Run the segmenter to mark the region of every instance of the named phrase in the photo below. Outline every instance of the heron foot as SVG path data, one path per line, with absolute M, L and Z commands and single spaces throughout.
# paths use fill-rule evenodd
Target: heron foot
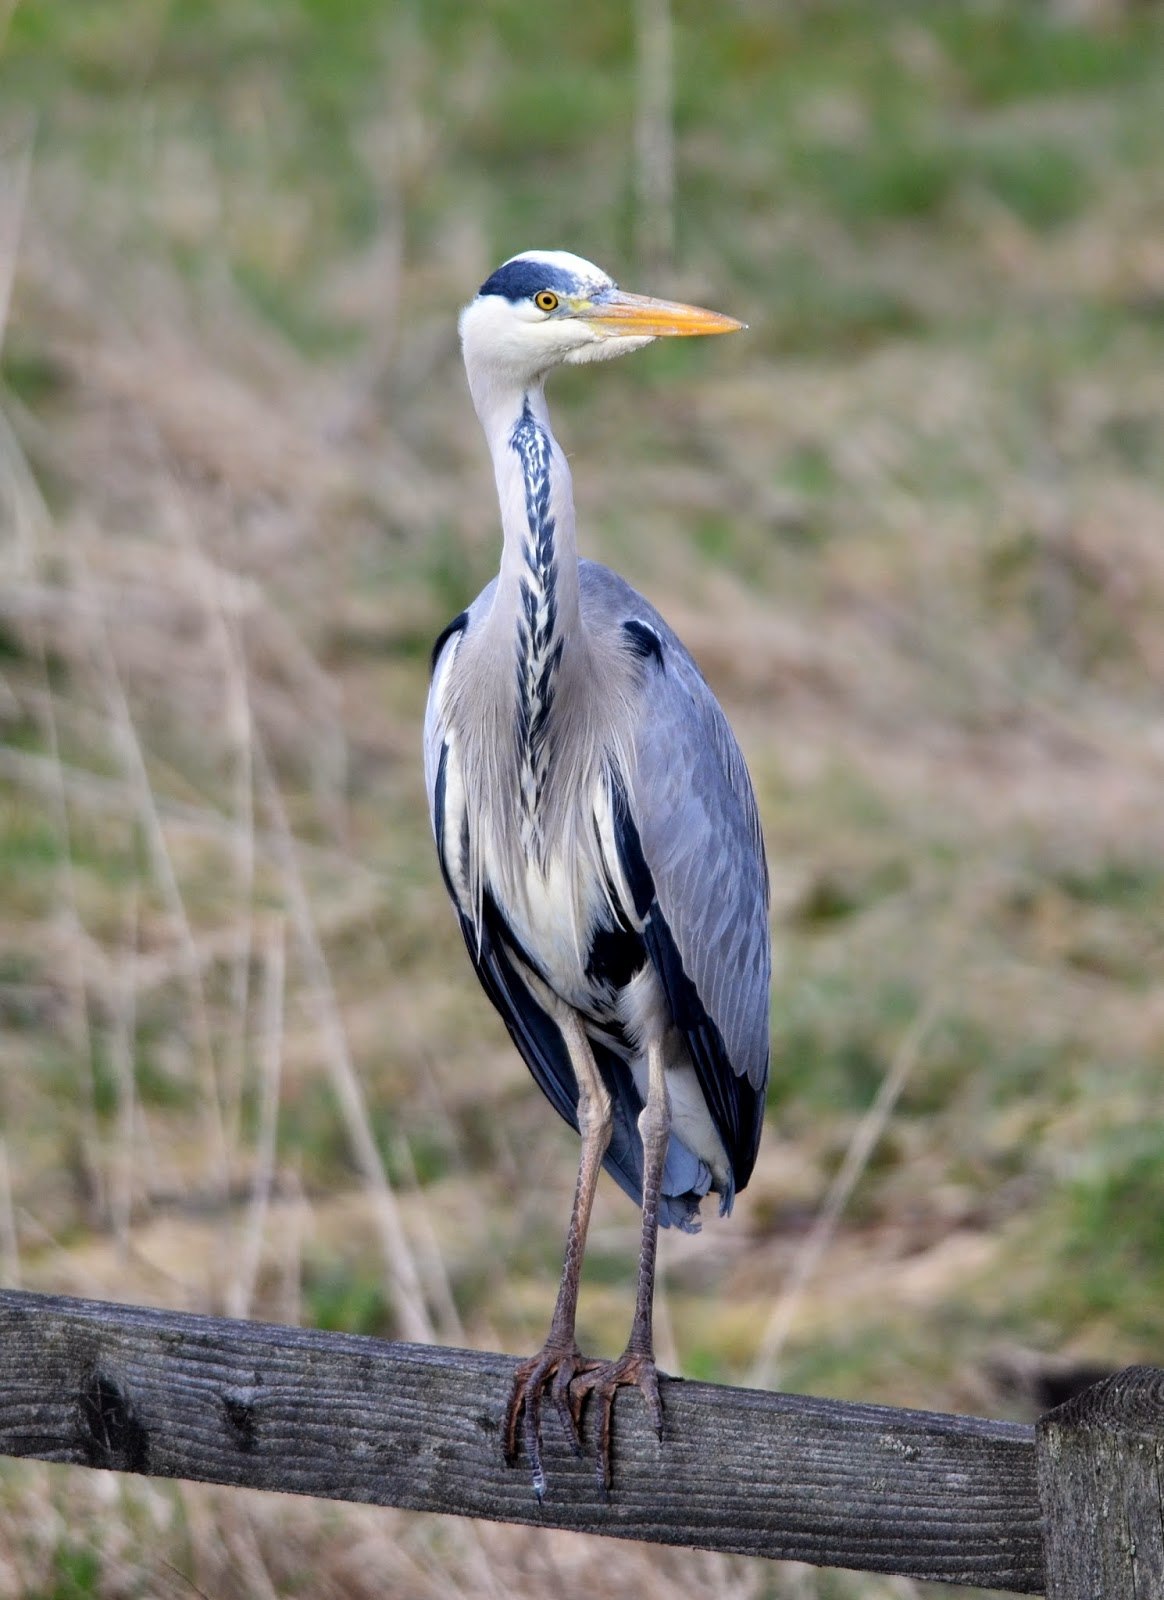
M 578 1424 L 580 1410 L 576 1412 L 571 1400 L 571 1384 L 600 1364 L 583 1358 L 575 1343 L 563 1344 L 551 1339 L 537 1355 L 520 1364 L 515 1374 L 504 1426 L 504 1448 L 506 1461 L 511 1466 L 515 1465 L 523 1443 L 532 1471 L 532 1486 L 539 1503 L 545 1495 L 546 1482 L 541 1452 L 541 1417 L 543 1398 L 548 1391 L 564 1432 L 575 1454 L 582 1455 L 582 1444 Z
M 611 1460 L 612 1422 L 615 1396 L 619 1388 L 634 1386 L 642 1393 L 658 1437 L 662 1441 L 664 1434 L 664 1415 L 659 1389 L 657 1368 L 653 1355 L 628 1350 L 614 1362 L 589 1362 L 569 1385 L 569 1401 L 575 1435 L 580 1438 L 580 1423 L 587 1399 L 593 1394 L 599 1409 L 596 1425 L 596 1474 L 599 1490 L 604 1496 L 609 1493 L 612 1481 Z

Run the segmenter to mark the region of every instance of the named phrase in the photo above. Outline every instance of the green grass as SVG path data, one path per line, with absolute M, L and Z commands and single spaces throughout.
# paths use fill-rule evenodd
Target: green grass
M 30 1596 L 28 1600 L 91 1600 L 102 1593 L 102 1569 L 104 1564 L 100 1555 L 91 1545 L 70 1540 L 61 1544 L 56 1552 L 55 1569 L 49 1586 Z
M 1156 1136 L 1158 1128 L 1123 1129 L 1092 1157 L 1092 1171 L 1071 1183 L 1067 1193 L 1067 1226 L 1061 1247 L 1064 1267 L 1073 1287 L 1073 1310 L 1080 1316 L 1097 1315 L 1129 1321 L 1131 1332 L 1151 1340 L 1159 1329 L 1155 1309 L 1164 1290 L 1164 1242 L 1161 1238 L 1161 1222 L 1164 1217 L 1164 1162 Z M 1135 1293 L 1129 1296 L 1129 1285 L 1135 1285 Z
M 368 1270 L 360 1271 L 332 1261 L 307 1266 L 304 1276 L 303 1290 L 310 1324 L 329 1331 L 341 1331 L 383 1337 L 390 1335 L 393 1324 L 392 1311 L 379 1275 Z

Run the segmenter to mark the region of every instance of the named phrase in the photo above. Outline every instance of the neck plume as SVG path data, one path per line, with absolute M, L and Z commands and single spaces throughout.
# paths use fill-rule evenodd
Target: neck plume
M 535 418 L 527 397 L 508 446 L 517 457 L 524 487 L 526 525 L 522 537 L 523 570 L 518 580 L 520 601 L 515 631 L 517 713 L 516 726 L 520 766 L 522 811 L 531 822 L 538 814 L 545 786 L 549 754 L 547 741 L 564 644 L 558 621 L 559 557 L 553 499 L 553 438 Z
M 518 392 L 473 392 L 494 461 L 502 518 L 504 542 L 500 574 L 490 622 L 496 644 L 513 662 L 513 715 L 520 807 L 530 843 L 535 845 L 551 761 L 555 708 L 563 677 L 585 651 L 578 606 L 578 579 L 572 494 L 568 464 L 551 431 L 543 390 L 533 385 Z

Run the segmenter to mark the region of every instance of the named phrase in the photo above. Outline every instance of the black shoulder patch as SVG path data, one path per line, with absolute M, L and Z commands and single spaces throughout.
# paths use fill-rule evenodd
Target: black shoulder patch
M 664 667 L 662 645 L 658 634 L 647 624 L 635 618 L 624 622 L 622 626 L 635 653 L 644 659 L 654 658 L 661 671 Z
M 430 658 L 430 676 L 434 672 L 440 655 L 445 645 L 451 637 L 465 629 L 468 619 L 468 611 L 462 611 L 444 628 L 438 636 L 433 646 Z

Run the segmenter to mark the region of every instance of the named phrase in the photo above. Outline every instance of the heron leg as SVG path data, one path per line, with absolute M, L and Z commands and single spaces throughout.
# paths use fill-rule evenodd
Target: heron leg
M 546 1489 L 541 1456 L 541 1406 L 547 1387 L 569 1440 L 580 1453 L 581 1445 L 576 1418 L 569 1401 L 571 1381 L 590 1366 L 578 1351 L 575 1330 L 577 1305 L 586 1239 L 599 1173 L 611 1137 L 612 1119 L 610 1099 L 603 1083 L 588 1040 L 576 1015 L 571 1012 L 560 1024 L 579 1086 L 578 1119 L 582 1140 L 582 1151 L 558 1294 L 548 1336 L 541 1351 L 517 1368 L 506 1416 L 504 1438 L 506 1458 L 512 1466 L 518 1456 L 519 1432 L 532 1468 L 534 1492 L 540 1501 Z
M 611 1485 L 611 1436 L 614 1399 L 619 1387 L 634 1386 L 643 1394 L 658 1436 L 662 1440 L 664 1421 L 654 1354 L 653 1333 L 653 1301 L 658 1235 L 660 1190 L 671 1125 L 671 1109 L 661 1041 L 648 1045 L 648 1097 L 638 1122 L 644 1150 L 642 1225 L 635 1309 L 629 1340 L 623 1355 L 613 1362 L 591 1363 L 570 1383 L 570 1404 L 577 1425 L 588 1397 L 593 1394 L 598 1404 L 596 1470 L 600 1489 L 607 1493 Z

